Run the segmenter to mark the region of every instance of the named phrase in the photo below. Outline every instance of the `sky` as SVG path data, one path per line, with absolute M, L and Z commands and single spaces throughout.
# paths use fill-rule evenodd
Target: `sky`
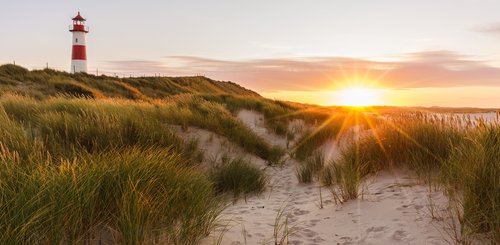
M 60 70 L 69 70 L 71 53 L 71 34 L 67 29 L 78 10 L 86 18 L 90 31 L 87 37 L 87 47 L 89 71 L 122 76 L 159 75 L 177 76 L 192 75 L 204 75 L 217 80 L 232 81 L 270 98 L 327 105 L 338 104 L 343 90 L 349 87 L 367 87 L 377 92 L 378 104 L 390 105 L 415 106 L 500 107 L 500 0 L 428 0 L 412 1 L 390 0 L 365 1 L 357 0 L 270 0 L 152 1 L 110 0 L 106 1 L 20 0 L 12 1 L 0 0 L 0 63 L 14 63 L 33 69 L 40 69 L 46 66 Z

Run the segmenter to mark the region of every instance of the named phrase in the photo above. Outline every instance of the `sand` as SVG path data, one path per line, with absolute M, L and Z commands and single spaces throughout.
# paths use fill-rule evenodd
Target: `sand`
M 169 128 L 186 141 L 192 140 L 193 139 L 198 141 L 198 149 L 202 151 L 204 155 L 203 166 L 208 168 L 214 166 L 214 164 L 219 162 L 223 156 L 234 157 L 240 157 L 249 161 L 263 168 L 266 166 L 266 161 L 258 156 L 251 154 L 247 152 L 239 146 L 233 143 L 225 137 L 206 130 L 194 127 L 189 127 L 184 131 L 180 126 L 174 125 L 168 125 Z
M 219 223 L 223 225 L 214 231 L 210 236 L 203 240 L 202 244 L 212 244 L 222 236 L 221 244 L 274 244 L 274 228 L 278 211 L 283 210 L 286 217 L 288 230 L 292 233 L 287 238 L 288 244 L 446 244 L 449 239 L 441 221 L 431 216 L 432 206 L 436 206 L 436 212 L 443 213 L 448 202 L 447 198 L 439 191 L 434 191 L 425 185 L 419 183 L 415 175 L 408 171 L 399 170 L 390 172 L 386 171 L 370 177 L 364 181 L 363 194 L 359 199 L 340 204 L 334 204 L 330 191 L 325 188 L 320 189 L 318 184 L 299 184 L 295 175 L 296 160 L 290 159 L 282 167 L 266 168 L 266 172 L 270 177 L 269 187 L 262 195 L 249 197 L 245 200 L 240 200 L 226 208 L 221 215 Z M 273 144 L 282 146 L 286 139 L 270 133 L 264 128 L 262 115 L 246 110 L 238 113 L 238 117 L 252 130 Z M 325 143 L 320 149 L 330 158 L 338 157 L 340 150 L 337 143 L 333 140 Z M 264 161 L 254 156 L 255 163 L 259 165 Z M 283 228 L 278 238 L 283 237 Z M 284 218 L 279 223 L 285 224 Z
M 287 142 L 286 138 L 275 134 L 274 132 L 270 132 L 264 125 L 264 116 L 261 114 L 253 111 L 247 110 L 242 110 L 237 113 L 237 118 L 241 120 L 245 125 L 258 135 L 266 140 L 273 145 L 278 146 L 284 149 L 287 149 Z

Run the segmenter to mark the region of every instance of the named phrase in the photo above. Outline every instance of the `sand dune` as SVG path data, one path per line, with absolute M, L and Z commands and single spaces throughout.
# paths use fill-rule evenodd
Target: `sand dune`
M 446 244 L 446 237 L 442 222 L 433 218 L 430 212 L 434 206 L 441 211 L 447 204 L 447 199 L 441 192 L 433 191 L 428 187 L 419 183 L 415 176 L 409 171 L 382 172 L 365 180 L 362 198 L 342 204 L 334 204 L 330 190 L 323 187 L 320 194 L 319 184 L 298 184 L 295 173 L 296 160 L 290 159 L 281 167 L 266 168 L 271 180 L 267 191 L 259 196 L 253 196 L 229 206 L 222 214 L 221 222 L 224 226 L 219 228 L 203 241 L 203 244 L 212 244 L 222 236 L 221 244 L 274 244 L 275 235 L 273 235 L 277 214 L 282 209 L 287 219 L 287 227 L 291 235 L 287 238 L 288 244 Z M 237 115 L 241 120 L 257 133 L 274 144 L 282 145 L 285 139 L 267 132 L 262 123 L 262 115 L 251 111 L 242 111 Z M 335 141 L 329 141 L 320 148 L 324 154 L 334 158 L 338 157 L 339 147 Z M 283 237 L 282 229 L 278 238 Z M 284 216 L 280 223 L 286 222 Z

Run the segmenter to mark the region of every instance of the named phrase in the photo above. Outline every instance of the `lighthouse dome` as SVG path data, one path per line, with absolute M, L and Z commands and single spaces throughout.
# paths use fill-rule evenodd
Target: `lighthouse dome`
M 76 17 L 75 15 L 75 17 L 71 20 L 78 21 L 86 21 L 86 19 L 81 16 L 79 11 Z

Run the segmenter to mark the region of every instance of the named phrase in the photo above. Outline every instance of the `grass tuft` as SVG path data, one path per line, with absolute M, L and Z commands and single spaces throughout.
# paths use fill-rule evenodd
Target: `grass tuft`
M 250 194 L 258 194 L 264 191 L 267 183 L 267 177 L 264 171 L 244 160 L 240 158 L 234 159 L 227 159 L 212 169 L 210 173 L 210 178 L 215 184 L 215 189 L 219 192 L 231 192 L 236 199 L 242 195 L 245 197 Z
M 325 160 L 323 154 L 316 152 L 313 156 L 298 164 L 296 168 L 296 175 L 299 182 L 300 183 L 310 183 L 319 178 L 319 176 L 324 166 Z

